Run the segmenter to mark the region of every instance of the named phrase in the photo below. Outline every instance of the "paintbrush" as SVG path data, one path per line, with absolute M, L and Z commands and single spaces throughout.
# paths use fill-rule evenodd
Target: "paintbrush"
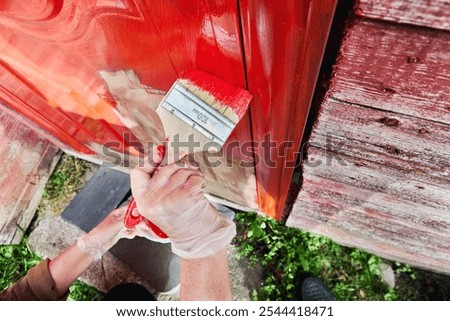
M 247 110 L 252 97 L 246 90 L 232 85 L 218 78 L 201 71 L 188 70 L 182 74 L 167 93 L 156 110 L 160 117 L 167 137 L 172 142 L 194 143 L 202 150 L 213 148 L 217 151 L 221 149 L 232 132 Z M 127 228 L 132 228 L 143 220 L 160 238 L 167 238 L 167 235 L 154 224 L 133 211 L 137 206 L 132 198 L 126 213 L 124 223 Z M 182 155 L 193 151 L 193 145 L 186 147 L 180 151 Z

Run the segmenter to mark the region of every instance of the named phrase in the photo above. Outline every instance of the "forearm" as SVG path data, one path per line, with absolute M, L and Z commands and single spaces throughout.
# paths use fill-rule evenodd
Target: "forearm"
M 194 259 L 181 259 L 180 272 L 180 284 L 181 282 L 180 297 L 181 300 L 194 300 L 198 301 L 209 300 L 214 300 L 218 301 L 223 300 L 231 300 L 231 289 L 229 273 L 227 251 L 224 249 L 214 254 L 204 258 Z
M 55 287 L 58 293 L 66 293 L 72 284 L 87 268 L 94 260 L 92 256 L 81 250 L 79 248 L 75 243 L 61 253 L 49 263 L 49 267 L 50 273 L 55 283 Z

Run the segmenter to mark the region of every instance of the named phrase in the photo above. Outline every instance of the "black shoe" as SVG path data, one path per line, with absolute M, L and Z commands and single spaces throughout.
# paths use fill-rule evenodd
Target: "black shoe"
M 319 278 L 315 277 L 308 277 L 303 280 L 301 287 L 301 299 L 304 301 L 332 301 L 336 300 L 331 292 Z

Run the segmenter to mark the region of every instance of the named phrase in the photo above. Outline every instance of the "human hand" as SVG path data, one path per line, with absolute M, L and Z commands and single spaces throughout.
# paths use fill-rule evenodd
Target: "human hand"
M 124 226 L 123 222 L 127 206 L 124 206 L 113 211 L 109 214 L 93 229 L 78 240 L 77 245 L 81 250 L 91 255 L 97 261 L 99 258 L 122 238 L 132 239 L 136 236 L 140 236 L 148 238 L 154 237 L 153 233 L 144 222 L 141 222 L 132 229 L 128 229 Z
M 196 258 L 210 255 L 225 247 L 235 235 L 235 225 L 232 221 L 220 216 L 215 208 L 208 202 L 203 193 L 203 189 L 206 185 L 206 181 L 198 168 L 188 163 L 179 163 L 166 166 L 161 166 L 151 174 L 136 167 L 131 173 L 131 184 L 133 195 L 135 199 L 139 213 L 154 223 L 164 232 L 168 235 L 172 243 L 173 252 L 183 258 Z
M 133 196 L 137 205 L 138 212 L 146 218 L 158 226 L 161 230 L 167 234 L 171 230 L 179 214 L 185 211 L 185 207 L 192 207 L 203 196 L 202 189 L 205 184 L 205 180 L 198 168 L 187 163 L 178 163 L 159 167 L 152 176 L 141 172 L 141 168 L 135 168 L 131 173 L 131 184 Z

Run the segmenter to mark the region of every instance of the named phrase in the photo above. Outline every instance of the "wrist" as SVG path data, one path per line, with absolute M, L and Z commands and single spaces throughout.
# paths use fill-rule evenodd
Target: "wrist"
M 76 245 L 80 251 L 88 255 L 95 261 L 99 260 L 106 251 L 103 249 L 103 245 L 101 241 L 96 238 L 95 236 L 87 234 L 84 235 L 78 239 Z
M 115 245 L 120 238 L 120 230 L 110 229 L 106 232 L 98 229 L 95 229 L 79 238 L 76 244 L 79 249 L 84 252 L 90 255 L 95 261 L 100 259 L 111 247 Z
M 200 234 L 188 239 L 172 239 L 172 251 L 177 255 L 184 259 L 195 259 L 210 256 L 221 250 L 225 249 L 229 245 L 236 234 L 236 226 L 234 222 L 229 219 L 218 216 L 218 218 L 211 227 Z

